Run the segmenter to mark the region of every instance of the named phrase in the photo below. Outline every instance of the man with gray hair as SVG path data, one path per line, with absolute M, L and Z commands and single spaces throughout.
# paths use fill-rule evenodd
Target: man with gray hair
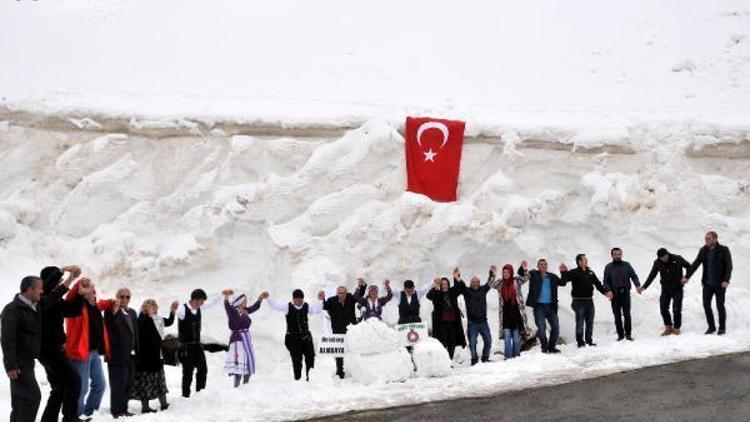
M 0 336 L 5 370 L 10 381 L 11 411 L 10 418 L 11 422 L 31 422 L 35 421 L 41 399 L 41 393 L 34 372 L 35 360 L 39 357 L 42 339 L 42 326 L 41 313 L 38 306 L 43 290 L 43 282 L 41 278 L 33 276 L 27 276 L 22 279 L 20 287 L 20 293 L 16 294 L 14 300 L 5 307 L 0 318 L 1 324 L 1 332 Z
M 108 364 L 111 398 L 111 412 L 114 418 L 118 418 L 122 416 L 134 416 L 128 410 L 128 402 L 134 382 L 135 374 L 135 357 L 139 347 L 138 340 L 138 332 L 137 315 L 135 311 L 128 307 L 131 297 L 130 289 L 122 288 L 117 291 L 116 298 L 109 309 L 105 310 L 104 318 L 109 334 L 111 349 L 111 354 Z
M 695 273 L 699 266 L 703 265 L 702 283 L 703 289 L 703 305 L 708 327 L 706 334 L 716 333 L 716 327 L 711 300 L 716 296 L 719 324 L 718 335 L 724 335 L 726 328 L 726 313 L 724 305 L 726 292 L 731 278 L 732 268 L 732 260 L 730 251 L 727 246 L 719 244 L 717 232 L 709 231 L 704 236 L 705 245 L 700 250 L 696 258 L 687 272 L 686 279 L 688 279 Z
M 332 332 L 335 334 L 346 334 L 348 326 L 356 324 L 357 322 L 355 311 L 356 300 L 352 294 L 348 292 L 346 286 L 339 286 L 336 290 L 336 295 L 325 300 L 325 293 L 321 291 L 318 298 L 324 299 L 323 305 L 323 309 L 328 312 L 330 319 Z M 336 375 L 343 380 L 345 374 L 344 369 L 344 362 L 343 358 L 336 358 Z M 360 283 L 358 287 L 358 296 L 364 296 L 364 283 Z
M 496 285 L 494 277 L 495 267 L 490 268 L 490 276 L 487 282 L 483 285 L 477 276 L 473 276 L 468 287 L 461 278 L 459 269 L 455 268 L 453 273 L 454 279 L 454 285 L 458 288 L 459 294 L 463 294 L 467 312 L 467 331 L 471 356 L 471 365 L 477 364 L 479 360 L 477 349 L 477 339 L 480 334 L 483 342 L 483 348 L 481 358 L 481 362 L 488 362 L 492 343 L 492 337 L 487 318 L 487 306 L 486 297 L 488 292 Z

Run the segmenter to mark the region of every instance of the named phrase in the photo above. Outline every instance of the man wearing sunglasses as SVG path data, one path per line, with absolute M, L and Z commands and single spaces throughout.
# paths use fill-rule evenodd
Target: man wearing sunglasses
M 111 348 L 111 355 L 108 362 L 108 369 L 110 384 L 111 400 L 111 412 L 114 418 L 118 418 L 122 416 L 134 416 L 128 410 L 128 402 L 134 382 L 135 372 L 135 358 L 138 348 L 138 334 L 137 315 L 133 309 L 129 308 L 131 293 L 127 288 L 121 288 L 117 293 L 110 309 L 106 309 L 104 317 L 109 333 Z

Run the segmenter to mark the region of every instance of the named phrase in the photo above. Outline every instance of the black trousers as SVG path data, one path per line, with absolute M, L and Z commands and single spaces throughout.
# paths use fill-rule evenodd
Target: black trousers
M 311 336 L 309 335 L 302 337 L 295 335 L 287 334 L 285 338 L 285 344 L 291 356 L 295 380 L 301 379 L 302 373 L 302 363 L 304 359 L 306 370 L 306 375 L 309 376 L 310 369 L 314 367 L 314 362 L 315 354 L 314 347 Z
M 135 361 L 133 356 L 124 362 L 108 363 L 108 370 L 110 387 L 111 415 L 116 416 L 128 412 L 128 401 L 131 395 L 134 382 L 135 372 Z
M 629 292 L 625 292 L 621 293 L 619 292 L 612 298 L 611 305 L 613 311 L 617 333 L 620 338 L 624 337 L 625 335 L 630 336 L 632 331 L 631 312 L 631 298 Z M 623 324 L 623 319 L 624 321 L 624 327 Z
M 576 322 L 576 339 L 579 346 L 592 343 L 593 341 L 593 328 L 595 313 L 595 308 L 593 299 L 573 299 L 572 304 L 572 308 L 575 314 Z
M 10 422 L 34 422 L 41 402 L 41 392 L 36 380 L 34 372 L 34 361 L 20 366 L 20 373 L 18 379 L 10 381 L 11 403 L 11 407 Z
M 665 326 L 672 326 L 676 329 L 681 329 L 681 316 L 683 296 L 683 288 L 681 287 L 670 289 L 666 289 L 662 286 L 662 291 L 660 297 L 660 309 L 663 320 Z M 672 311 L 674 318 L 670 314 L 670 301 L 672 306 Z
M 713 296 L 716 296 L 716 303 L 718 312 L 719 324 L 719 329 L 724 330 L 726 324 L 725 297 L 726 289 L 719 287 L 721 286 L 703 285 L 703 305 L 707 323 L 709 328 L 716 328 L 712 305 Z
M 43 352 L 39 359 L 45 370 L 49 384 L 51 389 L 45 409 L 41 418 L 41 422 L 57 422 L 62 408 L 63 420 L 74 420 L 78 415 L 78 402 L 81 390 L 81 381 L 78 373 L 70 362 L 65 357 L 64 349 L 58 351 L 51 351 Z
M 193 345 L 185 345 L 181 352 L 182 374 L 182 393 L 183 397 L 189 397 L 191 392 L 191 387 L 194 371 L 196 378 L 196 392 L 200 391 L 205 388 L 207 379 L 207 369 L 205 353 L 200 343 Z
M 342 358 L 335 358 L 336 362 L 336 369 L 337 367 L 336 373 L 340 378 L 344 378 L 345 374 L 344 363 L 344 359 Z
M 455 323 L 446 322 L 442 322 L 438 331 L 437 329 L 437 334 L 436 338 L 440 341 L 447 350 L 450 358 L 452 360 L 454 356 L 455 350 L 457 344 L 458 330 Z

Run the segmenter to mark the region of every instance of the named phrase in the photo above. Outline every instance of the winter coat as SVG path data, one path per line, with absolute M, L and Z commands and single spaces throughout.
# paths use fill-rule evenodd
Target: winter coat
M 708 262 L 710 253 L 710 249 L 706 246 L 702 247 L 687 273 L 686 277 L 689 278 L 695 273 L 699 266 L 703 265 L 702 282 L 703 285 L 719 285 L 723 282 L 730 282 L 733 267 L 731 255 L 729 248 L 723 245 L 717 243 L 714 248 L 713 253 L 713 263 Z M 708 274 L 710 270 L 713 274 Z M 714 283 L 710 283 L 713 278 Z
M 326 299 L 323 305 L 323 309 L 327 311 L 330 317 L 332 332 L 335 334 L 345 334 L 349 325 L 357 324 L 357 319 L 355 311 L 355 306 L 357 301 L 352 293 L 347 293 L 343 304 L 339 301 L 338 297 L 334 296 Z M 364 293 L 364 287 L 360 286 L 356 291 L 359 297 L 362 297 Z
M 428 292 L 426 297 L 433 303 L 432 322 L 432 336 L 439 339 L 442 338 L 442 332 L 445 328 L 445 324 L 453 324 L 456 331 L 456 346 L 466 347 L 466 341 L 462 321 L 462 314 L 458 304 L 458 296 L 460 296 L 460 288 L 455 285 L 450 288 L 448 292 L 443 292 L 436 289 L 433 289 Z M 445 299 L 445 294 L 455 312 L 456 317 L 454 322 L 450 323 L 446 323 L 442 321 L 443 312 L 447 307 Z
M 127 363 L 134 354 L 138 355 L 139 349 L 138 319 L 135 311 L 129 308 L 121 309 L 113 313 L 111 308 L 105 310 L 104 316 L 105 324 L 109 332 L 111 350 L 108 362 L 115 365 Z M 126 322 L 128 317 L 131 323 Z
M 615 295 L 620 294 L 628 294 L 631 289 L 631 283 L 634 283 L 638 287 L 640 287 L 640 281 L 635 271 L 628 261 L 623 261 L 617 262 L 613 261 L 606 265 L 603 277 L 603 283 L 606 288 L 615 293 Z
M 563 272 L 562 271 L 561 278 L 563 282 L 572 282 L 572 291 L 571 295 L 574 300 L 581 299 L 588 300 L 593 298 L 593 291 L 595 287 L 600 293 L 604 294 L 609 290 L 603 286 L 601 282 L 595 274 L 590 268 L 581 269 L 580 267 L 576 267 L 575 269 Z
M 12 370 L 22 368 L 32 368 L 34 364 L 34 359 L 38 358 L 40 353 L 42 340 L 42 326 L 41 313 L 39 309 L 35 310 L 19 298 L 20 294 L 17 294 L 12 302 L 5 307 L 0 318 L 1 323 L 0 334 L 0 339 L 3 355 L 3 361 L 6 372 Z
M 67 336 L 65 344 L 66 357 L 70 360 L 83 361 L 87 361 L 89 357 L 89 321 L 90 317 L 89 313 L 95 309 L 100 312 L 111 307 L 113 301 L 103 300 L 98 301 L 96 307 L 88 305 L 83 298 L 77 293 L 80 287 L 78 283 L 68 292 L 65 300 L 76 304 L 77 312 L 65 318 L 65 323 Z M 103 349 L 105 357 L 110 356 L 110 347 L 109 334 L 103 321 L 102 322 L 102 336 L 104 345 Z
M 139 314 L 137 324 L 138 324 L 139 348 L 136 358 L 136 370 L 139 372 L 160 372 L 163 368 L 162 352 L 161 354 L 163 340 L 158 330 L 152 317 L 143 313 Z M 162 318 L 165 327 L 171 326 L 174 322 L 175 318 L 175 313 L 171 312 L 169 318 Z

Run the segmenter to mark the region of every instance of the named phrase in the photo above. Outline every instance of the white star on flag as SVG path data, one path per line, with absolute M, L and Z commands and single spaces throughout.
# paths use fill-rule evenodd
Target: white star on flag
M 434 162 L 434 157 L 438 154 L 432 152 L 432 149 L 430 149 L 426 152 L 423 152 L 425 156 L 425 162 L 430 161 L 430 162 Z

